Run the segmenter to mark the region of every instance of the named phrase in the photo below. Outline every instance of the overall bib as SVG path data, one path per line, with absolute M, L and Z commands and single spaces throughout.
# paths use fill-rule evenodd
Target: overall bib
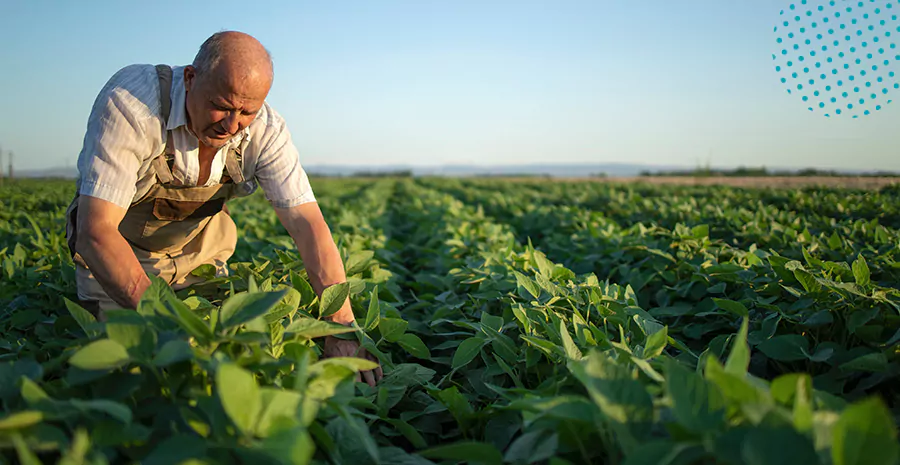
M 155 181 L 149 191 L 131 204 L 118 228 L 123 237 L 127 240 L 144 270 L 166 280 L 176 291 L 202 280 L 189 274 L 200 265 L 210 264 L 216 267 L 218 277 L 227 275 L 226 263 L 235 250 L 237 239 L 236 227 L 225 207 L 226 201 L 246 194 L 239 147 L 226 151 L 225 169 L 220 184 L 209 186 L 191 187 L 176 185 L 171 169 L 174 158 L 173 135 L 169 129 L 164 151 L 152 161 Z M 103 289 L 75 248 L 78 193 L 68 208 L 66 233 L 69 249 L 76 266 L 76 279 L 79 299 L 83 307 L 93 312 L 121 308 Z M 156 70 L 159 78 L 162 115 L 167 124 L 171 105 L 172 69 L 165 65 L 157 65 Z

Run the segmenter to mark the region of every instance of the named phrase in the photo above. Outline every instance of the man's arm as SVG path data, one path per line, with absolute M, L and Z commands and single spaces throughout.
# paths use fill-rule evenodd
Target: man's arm
M 325 288 L 346 281 L 346 276 L 342 259 L 327 224 L 324 219 L 317 202 L 308 202 L 289 208 L 274 208 L 281 222 L 294 240 L 305 266 L 312 286 L 317 294 L 321 295 Z M 323 350 L 325 357 L 359 357 L 379 363 L 377 359 L 360 346 L 356 340 L 345 340 L 326 335 Z M 332 321 L 343 324 L 349 324 L 355 320 L 349 297 L 338 312 L 329 317 Z M 373 370 L 364 371 L 356 377 L 357 381 L 363 380 L 372 387 L 383 377 L 383 369 L 379 366 Z
M 342 259 L 336 245 L 333 240 L 330 229 L 325 221 L 317 202 L 308 202 L 291 208 L 275 208 L 277 216 L 296 244 L 309 276 L 310 282 L 315 292 L 320 296 L 324 289 L 332 285 L 347 281 Z M 343 304 L 340 310 L 330 317 L 332 321 L 342 324 L 349 324 L 355 320 L 350 303 L 349 297 Z
M 101 286 L 112 299 L 124 308 L 136 309 L 141 297 L 151 283 L 130 246 L 118 230 L 119 225 L 125 215 L 126 210 L 115 204 L 104 200 L 88 196 L 79 196 L 77 216 L 77 234 L 75 247 Z

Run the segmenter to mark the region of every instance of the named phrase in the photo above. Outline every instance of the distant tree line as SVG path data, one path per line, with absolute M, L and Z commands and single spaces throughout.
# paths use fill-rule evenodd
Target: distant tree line
M 899 177 L 900 173 L 885 171 L 877 171 L 861 173 L 850 173 L 833 170 L 827 170 L 812 168 L 807 168 L 793 171 L 787 170 L 770 170 L 764 167 L 741 167 L 733 169 L 714 169 L 706 167 L 687 170 L 657 171 L 653 172 L 645 170 L 638 174 L 643 177 L 675 177 L 679 176 L 690 177 L 786 177 L 845 177 L 849 176 L 870 177 Z
M 320 178 L 326 177 L 324 178 L 334 177 L 338 178 L 351 177 L 412 177 L 413 175 L 411 170 L 378 171 L 358 171 L 344 174 L 340 174 L 321 172 L 317 172 L 311 169 L 308 174 Z

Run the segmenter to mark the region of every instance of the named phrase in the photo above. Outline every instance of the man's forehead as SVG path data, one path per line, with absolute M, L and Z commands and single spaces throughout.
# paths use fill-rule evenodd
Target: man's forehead
M 211 88 L 211 96 L 228 102 L 235 103 L 239 101 L 246 103 L 253 101 L 261 101 L 265 99 L 269 90 L 268 83 L 264 82 L 259 79 L 246 78 L 242 79 L 235 79 L 224 76 Z

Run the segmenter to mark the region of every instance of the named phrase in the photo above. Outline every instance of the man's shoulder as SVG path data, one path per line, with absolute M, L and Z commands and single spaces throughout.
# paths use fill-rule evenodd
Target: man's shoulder
M 98 104 L 108 105 L 109 100 L 114 100 L 122 104 L 131 111 L 145 117 L 154 116 L 159 112 L 159 84 L 155 64 L 130 64 L 119 69 L 111 75 L 98 96 Z
M 279 112 L 275 110 L 269 102 L 265 100 L 256 117 L 248 128 L 250 132 L 251 137 L 266 140 L 272 140 L 284 137 L 289 135 L 286 121 Z
M 149 64 L 131 64 L 122 67 L 113 73 L 106 83 L 106 87 L 111 88 L 138 89 L 147 87 L 158 86 L 155 65 Z
M 285 120 L 268 101 L 264 101 L 264 102 L 252 124 L 254 124 L 261 128 L 268 130 L 274 127 L 280 127 L 285 125 Z

